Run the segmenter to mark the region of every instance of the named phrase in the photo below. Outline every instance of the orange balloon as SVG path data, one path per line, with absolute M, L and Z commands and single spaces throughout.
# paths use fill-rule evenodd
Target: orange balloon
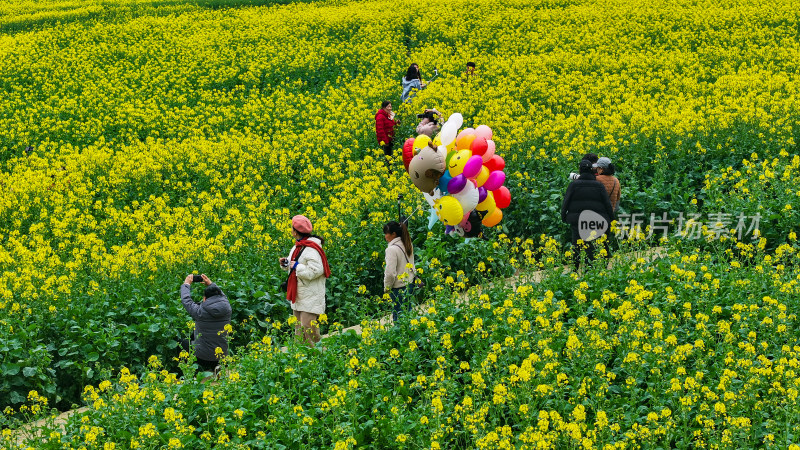
M 493 227 L 499 223 L 502 220 L 503 216 L 502 210 L 496 207 L 493 211 L 485 216 L 482 221 L 482 224 L 487 227 Z
M 457 139 L 457 143 L 456 147 L 461 150 L 464 149 L 470 149 L 470 147 L 472 143 L 476 138 L 477 137 L 473 134 L 468 134 L 470 135 L 464 135 Z

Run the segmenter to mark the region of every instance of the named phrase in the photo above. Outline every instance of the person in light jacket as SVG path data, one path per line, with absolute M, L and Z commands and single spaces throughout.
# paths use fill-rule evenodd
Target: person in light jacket
M 407 301 L 415 276 L 413 245 L 405 223 L 400 223 L 392 221 L 385 224 L 383 228 L 384 236 L 388 245 L 385 251 L 384 291 L 389 293 L 393 303 L 393 320 L 397 321 L 400 314 L 405 310 L 410 311 L 412 305 Z
M 230 304 L 226 296 L 217 285 L 212 282 L 205 274 L 201 275 L 202 283 L 206 284 L 202 303 L 195 303 L 191 296 L 191 285 L 195 280 L 195 275 L 189 274 L 180 288 L 181 302 L 186 310 L 195 322 L 195 329 L 191 340 L 182 340 L 181 345 L 186 352 L 190 351 L 190 345 L 194 344 L 194 352 L 199 366 L 203 369 L 209 371 L 214 371 L 218 364 L 220 357 L 228 355 L 228 344 L 226 326 L 230 324 L 232 311 Z
M 427 83 L 422 81 L 418 65 L 416 63 L 412 63 L 408 69 L 406 75 L 401 79 L 402 85 L 401 101 L 404 102 L 409 101 L 414 91 L 424 89 L 427 85 Z
M 331 274 L 326 255 L 322 248 L 324 240 L 318 236 L 311 234 L 313 228 L 309 219 L 301 215 L 297 215 L 292 218 L 292 235 L 296 241 L 289 253 L 288 257 L 278 258 L 282 269 L 289 272 L 289 277 L 287 281 L 287 300 L 291 302 L 292 313 L 297 320 L 295 327 L 295 334 L 300 338 L 304 339 L 309 346 L 314 346 L 321 338 L 317 321 L 320 315 L 324 314 L 326 306 L 326 280 Z

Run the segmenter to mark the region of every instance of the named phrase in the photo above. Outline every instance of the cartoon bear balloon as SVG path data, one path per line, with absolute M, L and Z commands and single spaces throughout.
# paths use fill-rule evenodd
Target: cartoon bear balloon
M 438 185 L 440 179 L 445 170 L 445 163 L 446 149 L 443 147 L 436 149 L 430 146 L 424 146 L 412 159 L 409 165 L 409 175 L 412 182 L 421 192 L 430 194 Z

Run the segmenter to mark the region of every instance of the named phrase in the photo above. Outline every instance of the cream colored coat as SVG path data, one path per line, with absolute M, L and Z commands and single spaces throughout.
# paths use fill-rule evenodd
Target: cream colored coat
M 325 313 L 326 303 L 325 299 L 326 287 L 326 279 L 321 255 L 316 250 L 306 247 L 300 256 L 295 270 L 296 272 L 298 284 L 296 300 L 292 305 L 293 310 L 315 314 L 321 314 Z M 321 241 L 315 237 L 308 238 L 322 247 Z M 291 256 L 294 252 L 296 246 L 293 246 L 288 255 L 287 259 L 291 260 Z M 289 271 L 290 267 L 285 267 L 284 270 Z
M 388 243 L 385 253 L 385 265 L 384 290 L 387 291 L 393 288 L 400 288 L 405 286 L 411 282 L 415 275 L 413 248 L 411 257 L 407 257 L 401 238 L 397 237 Z M 407 273 L 407 276 L 401 277 L 402 273 Z M 406 267 L 410 262 L 411 268 Z

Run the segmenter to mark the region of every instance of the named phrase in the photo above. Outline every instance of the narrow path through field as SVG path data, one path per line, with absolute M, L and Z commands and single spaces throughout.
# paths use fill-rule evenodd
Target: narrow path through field
M 25 440 L 38 437 L 39 429 L 44 425 L 48 424 L 62 429 L 70 416 L 88 411 L 88 407 L 82 407 L 74 410 L 63 412 L 53 417 L 42 419 L 24 425 L 17 430 L 17 444 L 22 445 Z M 618 264 L 625 264 L 639 259 L 643 259 L 648 262 L 665 256 L 667 250 L 662 247 L 656 247 L 641 251 L 617 254 L 608 262 L 608 269 Z M 503 279 L 502 282 L 516 287 L 520 283 L 538 283 L 542 281 L 545 275 L 545 271 L 534 271 L 529 273 L 518 273 L 511 277 Z M 333 333 L 322 335 L 322 342 L 332 336 L 352 331 L 359 335 L 363 332 L 361 325 L 354 325 Z M 381 325 L 392 324 L 391 314 L 378 319 Z M 428 308 L 426 303 L 415 306 L 415 311 L 423 311 Z M 469 297 L 465 294 L 460 301 L 469 302 Z M 288 347 L 281 347 L 281 352 L 288 352 Z M 564 274 L 568 273 L 570 269 L 564 266 Z M 211 381 L 212 376 L 203 381 Z

